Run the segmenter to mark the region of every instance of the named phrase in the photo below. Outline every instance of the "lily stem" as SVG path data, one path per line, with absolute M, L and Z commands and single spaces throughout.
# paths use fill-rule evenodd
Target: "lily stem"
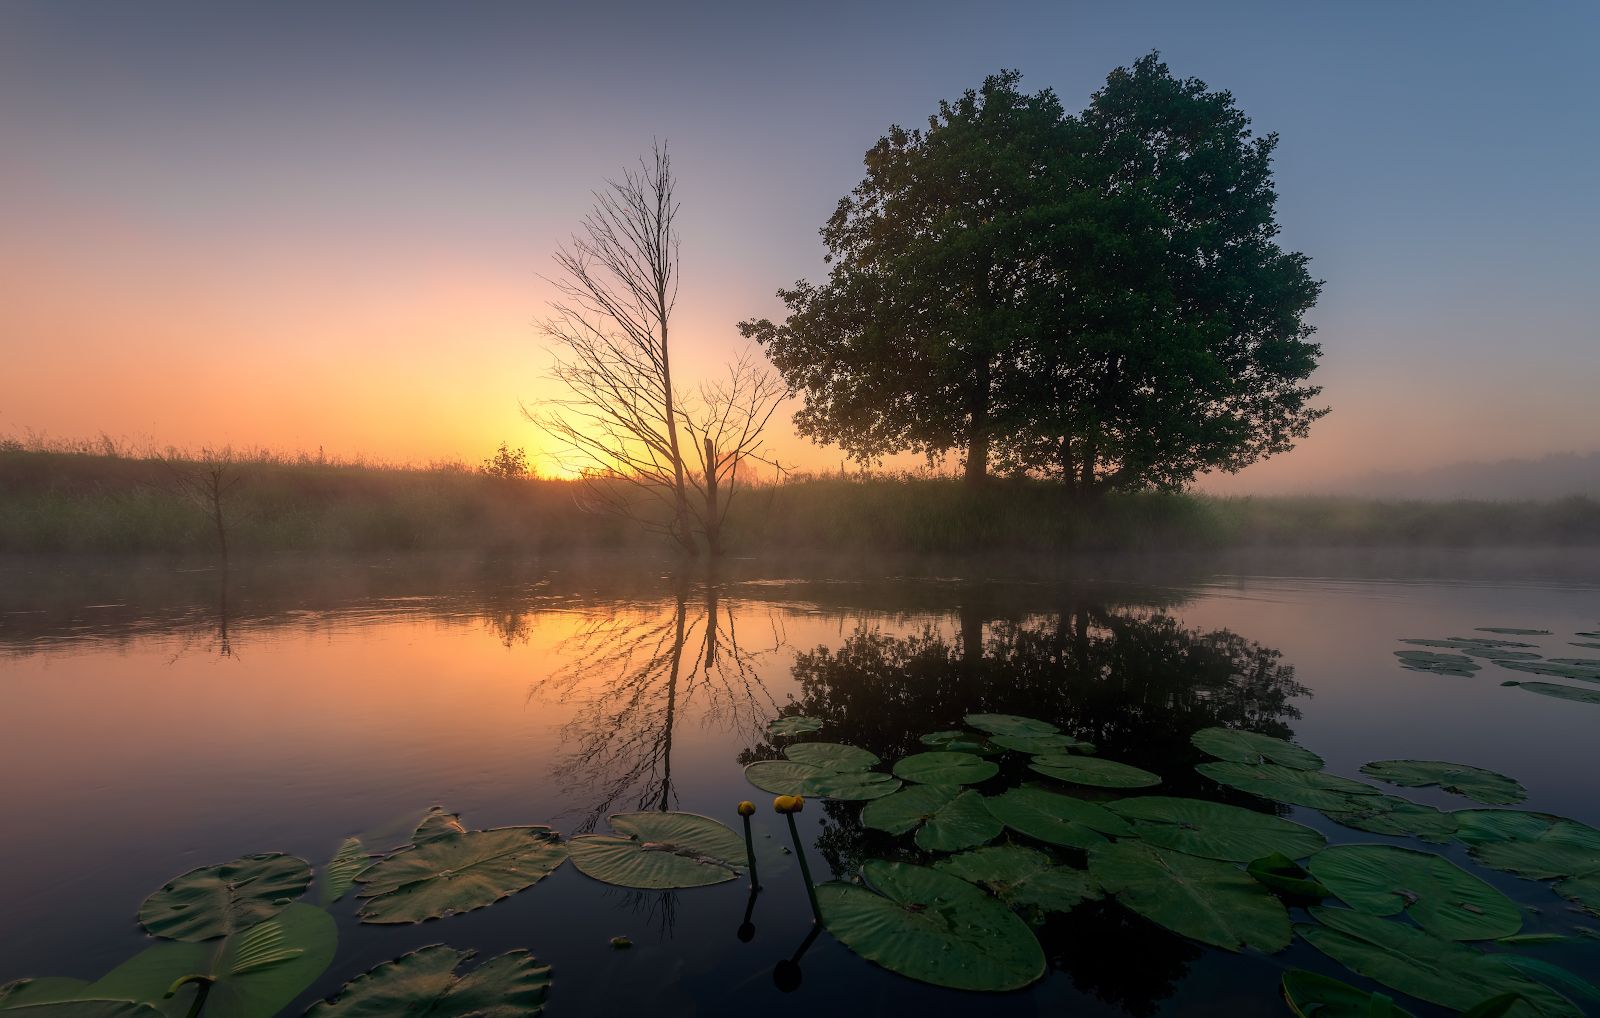
M 743 819 L 744 832 L 747 851 L 747 859 L 750 877 L 750 888 L 752 892 L 759 892 L 761 888 L 758 876 L 756 857 L 754 848 L 750 815 L 745 815 Z
M 795 848 L 795 852 L 805 884 L 814 918 L 817 923 L 821 925 L 822 919 L 820 908 L 804 850 L 794 817 L 793 813 L 786 813 L 787 818 Z

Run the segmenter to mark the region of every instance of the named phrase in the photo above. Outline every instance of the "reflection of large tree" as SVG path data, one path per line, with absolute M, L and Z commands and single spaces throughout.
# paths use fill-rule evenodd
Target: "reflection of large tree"
M 536 685 L 532 693 L 577 706 L 576 713 L 562 729 L 563 756 L 553 775 L 555 782 L 585 791 L 592 803 L 578 829 L 589 832 L 606 813 L 621 809 L 672 809 L 677 800 L 672 777 L 673 737 L 682 717 L 693 714 L 702 725 L 716 725 L 755 735 L 776 706 L 755 669 L 756 658 L 771 651 L 751 652 L 740 646 L 736 612 L 722 604 L 716 584 L 707 584 L 698 599 L 681 587 L 671 601 L 629 611 L 613 611 L 587 619 L 558 649 L 560 658 L 571 663 Z

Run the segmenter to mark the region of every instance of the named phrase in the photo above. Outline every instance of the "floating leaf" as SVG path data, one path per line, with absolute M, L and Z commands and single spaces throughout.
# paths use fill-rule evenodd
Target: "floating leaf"
M 862 801 L 875 799 L 892 794 L 901 787 L 901 782 L 889 774 L 869 772 L 823 772 L 806 780 L 803 793 L 841 801 Z
M 1563 879 L 1554 885 L 1555 892 L 1564 898 L 1574 902 L 1591 915 L 1600 916 L 1600 871 L 1590 875 Z
M 369 864 L 371 857 L 364 849 L 361 840 L 353 837 L 345 840 L 322 872 L 319 902 L 325 907 L 343 898 L 353 885 L 356 875 Z
M 922 744 L 936 750 L 952 752 L 962 752 L 983 755 L 992 755 L 996 750 L 986 742 L 983 737 L 958 730 L 948 730 L 924 735 L 919 739 Z
M 1089 872 L 1106 891 L 1131 910 L 1179 934 L 1233 951 L 1253 948 L 1270 953 L 1286 948 L 1292 936 L 1288 912 L 1277 898 L 1234 865 L 1154 848 L 1135 840 L 1097 845 L 1089 849 Z
M 808 790 L 806 784 L 807 779 L 823 774 L 822 769 L 788 760 L 760 760 L 747 765 L 744 770 L 744 776 L 749 783 L 762 790 L 777 795 L 806 795 Z
M 1325 846 L 1326 839 L 1316 830 L 1278 817 L 1230 805 L 1194 799 L 1153 796 L 1144 796 L 1107 803 L 1107 808 L 1130 822 L 1137 837 L 1154 846 L 1221 861 L 1246 862 L 1277 852 L 1291 859 L 1310 855 Z
M 1219 783 L 1272 800 L 1321 810 L 1348 811 L 1361 808 L 1363 798 L 1382 794 L 1375 787 L 1319 771 L 1301 770 L 1270 764 L 1251 765 L 1229 761 L 1201 763 L 1195 767 L 1197 771 Z
M 1342 845 L 1329 848 L 1312 857 L 1307 868 L 1331 892 L 1359 912 L 1380 917 L 1404 913 L 1429 932 L 1449 940 L 1485 940 L 1513 935 L 1521 929 L 1523 919 L 1516 905 L 1493 887 L 1440 856 L 1390 845 Z
M 1505 686 L 1517 686 L 1544 695 L 1582 703 L 1600 704 L 1600 690 L 1587 689 L 1545 682 L 1525 682 L 1509 681 L 1501 684 Z
M 1499 773 L 1471 766 L 1441 761 L 1403 760 L 1385 760 L 1366 763 L 1360 769 L 1362 773 L 1387 783 L 1404 787 L 1424 787 L 1436 785 L 1445 791 L 1461 795 L 1482 803 L 1502 805 L 1520 802 L 1526 797 L 1526 790 L 1515 780 Z
M 1499 955 L 1489 955 L 1460 943 L 1441 939 L 1420 929 L 1346 909 L 1312 906 L 1310 913 L 1321 925 L 1298 925 L 1296 932 L 1323 953 L 1356 972 L 1406 994 L 1447 1007 L 1465 1011 L 1488 998 L 1507 992 L 1521 993 L 1525 1000 L 1510 1012 L 1519 1016 L 1544 1015 L 1550 1018 L 1578 1018 L 1581 1012 L 1562 996 L 1520 974 Z
M 337 925 L 328 913 L 306 903 L 291 904 L 269 919 L 240 932 L 232 932 L 220 943 L 162 943 L 151 946 L 85 989 L 87 996 L 147 1001 L 180 1014 L 186 1013 L 199 993 L 198 981 L 210 981 L 203 1012 L 206 1018 L 271 1018 L 311 985 L 333 960 L 337 942 Z M 172 1000 L 161 1004 L 166 993 L 176 987 Z M 177 986 L 185 977 L 199 977 L 182 987 Z
M 630 888 L 660 890 L 706 886 L 735 879 L 747 855 L 743 837 L 718 821 L 700 815 L 677 812 L 638 812 L 610 816 L 609 821 L 614 835 L 584 835 L 573 838 L 568 846 L 574 865 L 585 874 L 604 883 Z
M 209 940 L 251 926 L 278 913 L 306 890 L 313 874 L 309 863 L 299 858 L 278 853 L 245 856 L 231 862 L 194 869 L 173 879 L 143 902 L 139 914 L 140 924 L 153 936 L 188 942 Z
M 1542 629 L 1536 629 L 1505 627 L 1475 627 L 1475 631 L 1492 633 L 1501 635 L 1524 636 L 1542 636 L 1551 635 L 1551 631 Z
M 480 909 L 537 883 L 564 862 L 569 851 L 554 831 L 541 825 L 470 831 L 407 847 L 375 862 L 356 877 L 362 902 L 359 916 L 363 922 L 379 924 L 414 923 Z
M 880 758 L 867 750 L 852 746 L 834 743 L 808 742 L 789 746 L 783 753 L 791 761 L 829 771 L 840 772 L 869 770 L 880 762 Z
M 1453 637 L 1445 640 L 1405 639 L 1400 642 L 1413 645 L 1452 650 L 1465 655 L 1496 660 L 1537 660 L 1541 655 L 1530 651 L 1513 649 L 1517 647 L 1531 647 L 1535 645 L 1510 641 L 1486 639 L 1470 639 Z
M 872 889 L 834 880 L 815 888 L 825 928 L 850 949 L 875 964 L 918 981 L 956 989 L 994 992 L 1018 989 L 1043 977 L 1047 961 L 1031 929 L 1004 905 L 962 879 L 926 867 L 874 860 L 863 867 L 864 880 Z
M 1033 908 L 1047 912 L 1067 912 L 1082 902 L 1100 898 L 1101 891 L 1088 872 L 1070 867 L 1055 865 L 1045 853 L 1019 845 L 1000 845 L 980 848 L 954 855 L 935 863 L 934 868 L 985 888 L 1008 905 L 1017 908 Z
M 986 800 L 986 805 L 993 816 L 1014 831 L 1051 844 L 1082 849 L 1104 842 L 1106 836 L 1131 837 L 1134 831 L 1128 823 L 1104 807 L 1065 795 L 1030 786 L 1010 790 Z
M 466 829 L 456 813 L 447 811 L 442 807 L 436 806 L 429 809 L 415 829 L 411 838 L 411 845 L 419 845 L 465 833 Z
M 1575 821 L 1547 814 L 1505 810 L 1462 810 L 1455 813 L 1458 823 L 1458 837 L 1469 845 L 1471 854 L 1484 865 L 1537 879 L 1572 877 L 1600 873 L 1600 830 Z
M 1449 654 L 1420 651 L 1396 651 L 1395 656 L 1399 658 L 1403 667 L 1411 670 L 1450 675 L 1467 676 L 1481 669 L 1481 665 L 1470 658 L 1459 654 Z
M 1385 995 L 1357 988 L 1332 977 L 1300 969 L 1291 969 L 1282 976 L 1281 988 L 1286 1002 L 1297 1018 L 1414 1018 L 1411 1013 L 1399 1008 Z
M 1030 755 L 1060 752 L 1094 753 L 1096 747 L 1092 744 L 1060 733 L 1032 735 L 992 735 L 989 742 L 1001 748 Z
M 1064 754 L 1046 754 L 1034 758 L 1029 765 L 1031 770 L 1059 780 L 1080 785 L 1115 788 L 1151 787 L 1162 783 L 1159 776 L 1143 769 L 1097 757 L 1072 756 Z
M 1348 808 L 1343 810 L 1326 810 L 1326 815 L 1336 823 L 1359 830 L 1394 836 L 1409 836 L 1433 843 L 1445 843 L 1451 840 L 1457 830 L 1457 821 L 1453 813 L 1441 811 L 1431 806 L 1415 803 L 1398 796 L 1379 795 L 1351 797 Z
M 88 984 L 81 980 L 58 978 L 17 980 L 0 986 L 0 1013 L 8 1013 L 20 1018 L 162 1018 L 162 1012 L 148 1004 L 120 1000 L 86 999 L 80 995 Z
M 768 724 L 768 730 L 773 736 L 793 737 L 818 731 L 823 727 L 823 722 L 818 719 L 802 715 L 793 715 L 772 720 Z
M 1569 645 L 1586 649 L 1593 649 L 1600 650 L 1600 642 L 1573 642 Z
M 1202 751 L 1221 760 L 1247 764 L 1257 764 L 1264 761 L 1292 769 L 1313 771 L 1320 770 L 1324 765 L 1322 758 L 1304 748 L 1284 740 L 1257 733 L 1217 727 L 1200 729 L 1191 736 L 1191 742 Z
M 1592 665 L 1570 663 L 1581 659 L 1554 659 L 1545 661 L 1501 661 L 1497 662 L 1501 667 L 1512 670 L 1542 675 L 1594 682 L 1600 682 L 1600 668 Z
M 924 851 L 951 852 L 984 844 L 1001 834 L 1004 826 L 985 809 L 983 795 L 954 785 L 923 784 L 910 786 L 868 804 L 862 811 L 861 820 L 865 826 L 897 835 L 916 830 L 915 843 Z
M 514 950 L 494 958 L 459 976 L 455 969 L 475 954 L 436 943 L 379 965 L 345 984 L 336 997 L 316 1003 L 306 1013 L 306 1018 L 367 1018 L 371 1016 L 404 1015 L 408 1018 L 534 1018 L 542 1013 L 550 984 L 550 968 L 523 950 Z
M 1543 960 L 1515 954 L 1506 954 L 1498 956 L 1506 964 L 1531 977 L 1556 989 L 1566 997 L 1600 1002 L 1600 989 L 1587 980 L 1561 967 Z
M 1272 891 L 1296 897 L 1320 900 L 1330 896 L 1327 889 L 1290 858 L 1280 853 L 1275 853 L 1250 861 L 1245 871 L 1254 879 Z
M 967 714 L 964 719 L 965 723 L 991 735 L 1026 736 L 1050 735 L 1058 732 L 1058 727 L 1040 720 L 1016 715 L 986 713 L 984 714 Z
M 998 764 L 967 753 L 937 751 L 912 755 L 897 762 L 892 770 L 895 776 L 909 782 L 921 783 L 962 785 L 979 783 L 992 777 L 999 772 Z

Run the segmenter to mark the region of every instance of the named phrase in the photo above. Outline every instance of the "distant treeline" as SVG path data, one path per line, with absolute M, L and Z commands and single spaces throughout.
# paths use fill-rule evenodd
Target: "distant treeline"
M 1417 502 L 1328 497 L 1223 498 L 1189 494 L 1129 493 L 1087 503 L 1067 496 L 1060 486 L 1033 481 L 998 481 L 976 490 L 952 478 L 832 475 L 803 477 L 739 491 L 728 520 L 728 549 L 734 556 L 788 551 L 953 553 L 1021 551 L 1156 551 L 1258 546 L 1435 546 L 1600 545 L 1600 500 L 1579 497 L 1539 502 Z M 538 478 L 505 479 L 461 467 L 403 468 L 272 458 L 231 462 L 237 481 L 225 504 L 229 546 L 235 555 L 307 552 L 334 554 L 415 551 L 555 552 L 574 549 L 657 548 L 660 543 L 619 518 L 584 512 L 580 483 Z M 217 546 L 213 522 L 174 482 L 186 460 L 0 449 L 0 553 L 210 554 Z

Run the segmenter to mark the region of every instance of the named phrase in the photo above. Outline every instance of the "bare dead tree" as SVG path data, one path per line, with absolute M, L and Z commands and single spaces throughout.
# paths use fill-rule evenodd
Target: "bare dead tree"
M 551 375 L 566 391 L 566 396 L 546 402 L 537 413 L 524 406 L 524 416 L 560 442 L 570 465 L 585 478 L 589 507 L 622 515 L 647 528 L 667 533 L 690 555 L 697 551 L 688 504 L 685 462 L 680 450 L 668 331 L 678 288 L 679 241 L 674 222 L 678 210 L 667 147 L 658 143 L 652 157 L 594 194 L 595 204 L 579 231 L 555 256 L 562 276 L 551 280 L 558 292 L 542 330 L 558 349 Z
M 765 447 L 763 436 L 766 427 L 789 390 L 780 377 L 747 351 L 727 368 L 727 377 L 701 386 L 698 403 L 680 402 L 683 427 L 698 458 L 697 469 L 689 473 L 689 484 L 698 496 L 689 509 L 713 557 L 723 553 L 722 528 L 738 484 L 740 467 L 755 461 L 783 470 Z
M 243 479 L 231 448 L 218 451 L 207 448 L 201 452 L 199 459 L 191 460 L 172 452 L 160 458 L 170 475 L 175 489 L 207 516 L 214 527 L 223 567 L 227 568 L 229 555 L 227 542 L 226 511 L 228 497 Z

